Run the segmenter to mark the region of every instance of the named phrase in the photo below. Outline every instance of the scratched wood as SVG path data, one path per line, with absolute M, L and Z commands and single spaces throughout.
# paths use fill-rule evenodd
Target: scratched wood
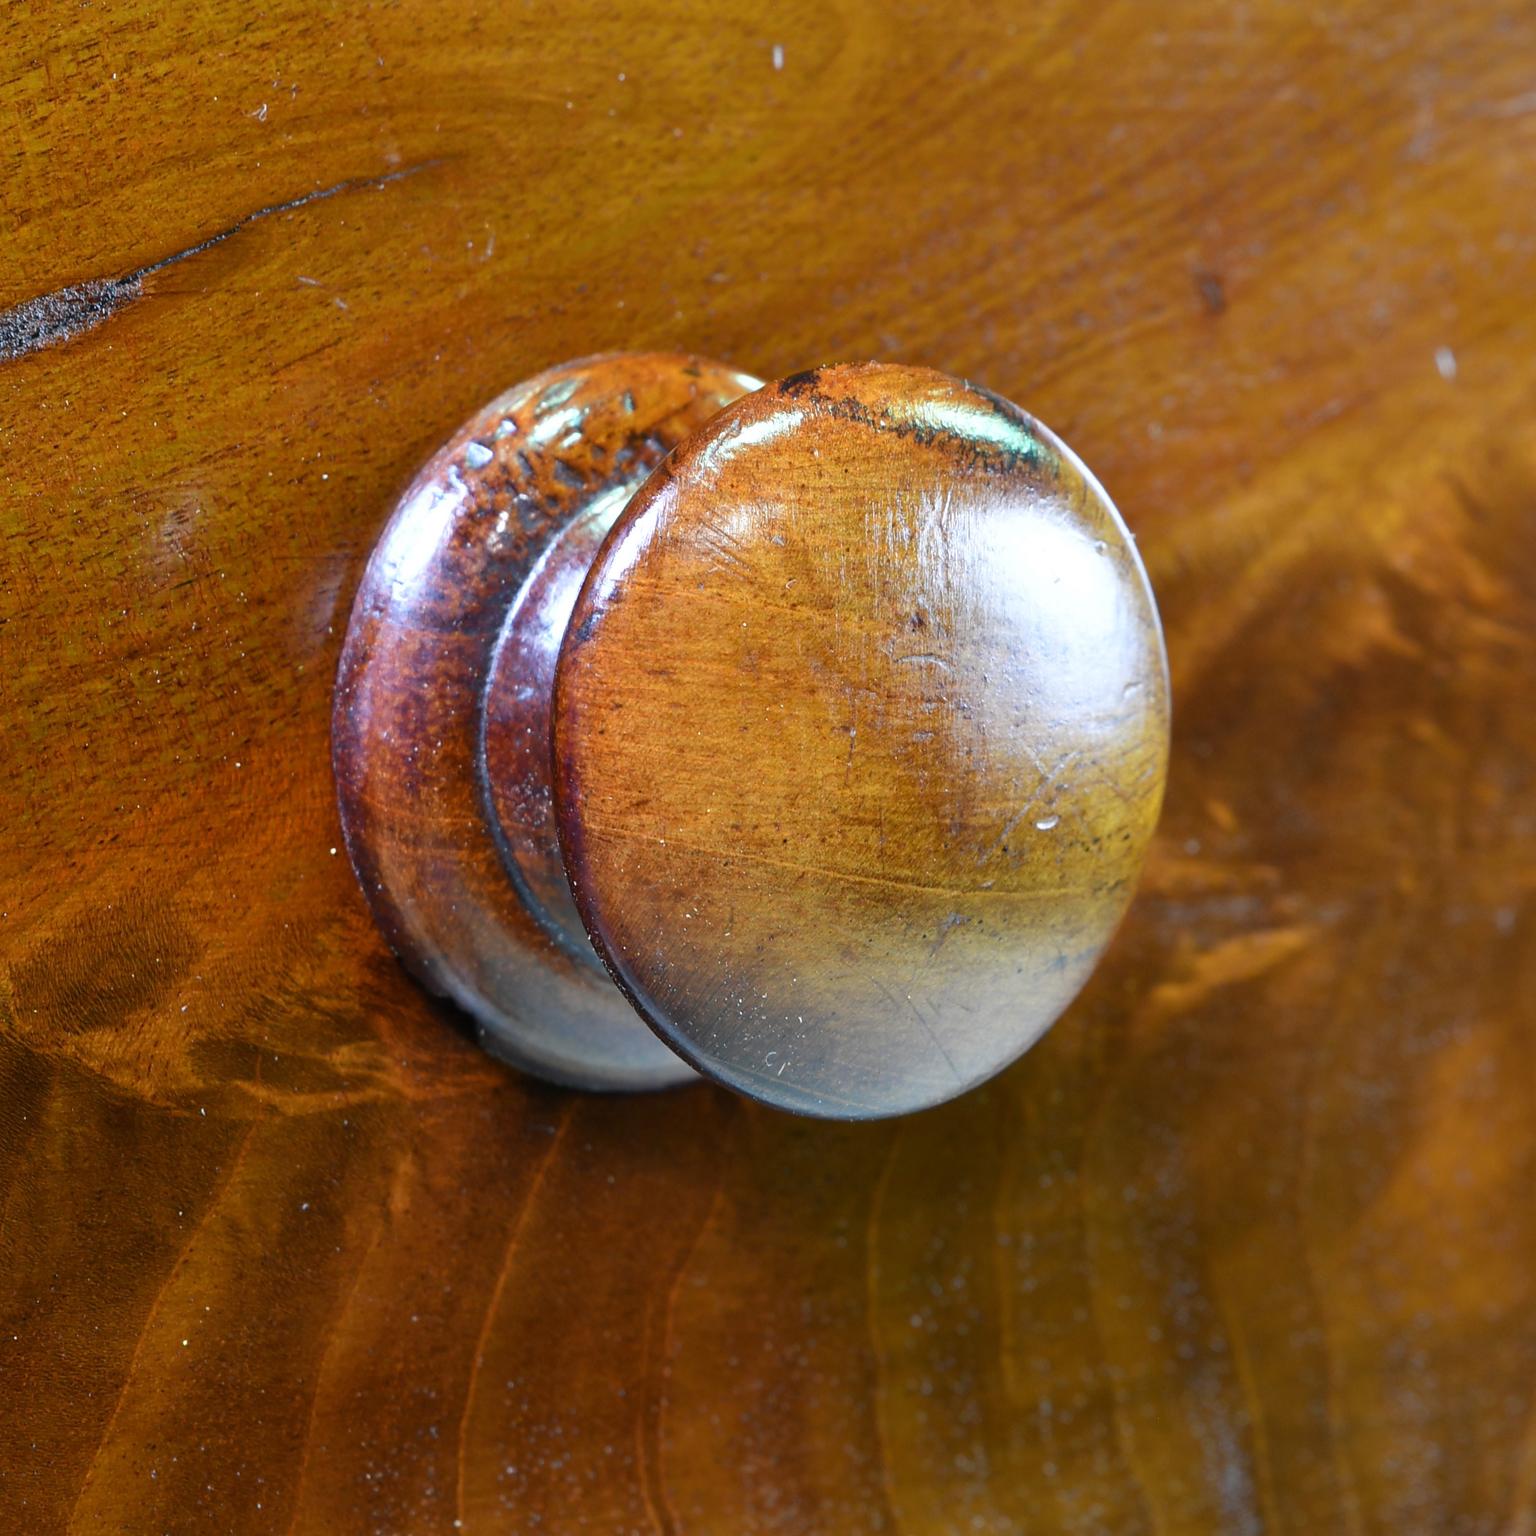
M 1536 340 L 1531 7 L 1367 0 L 1352 6 L 775 4 L 246 6 L 18 5 L 0 15 L 0 828 L 0 1520 L 23 1532 L 1464 1532 L 1528 1533 L 1536 1520 L 1536 1071 Z M 1175 731 L 1168 802 L 1141 895 L 1095 982 L 1052 1033 L 1001 1080 L 941 1111 L 867 1128 L 804 1123 L 698 1088 L 655 1099 L 591 1099 L 533 1086 L 487 1060 L 389 957 L 341 855 L 326 744 L 345 609 L 386 510 L 428 451 L 498 389 L 562 359 L 613 347 L 692 349 L 769 377 L 840 357 L 915 361 L 979 380 L 1048 420 L 1092 463 L 1138 534 L 1169 632 Z

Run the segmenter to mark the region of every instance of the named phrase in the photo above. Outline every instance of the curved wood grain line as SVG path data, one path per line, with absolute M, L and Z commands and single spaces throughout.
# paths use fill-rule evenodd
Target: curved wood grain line
M 1236 1379 L 1243 1398 L 1247 1405 L 1251 1424 L 1248 1436 L 1255 1475 L 1253 1481 L 1258 1497 L 1261 1530 L 1283 1532 L 1285 1525 L 1276 1492 L 1273 1452 L 1269 1441 L 1263 1405 L 1248 1346 L 1237 1316 L 1227 1304 L 1219 1280 L 1208 1266 L 1206 1272 L 1211 1295 L 1229 1345 Z
M 388 1224 L 387 1217 L 381 1213 L 377 1220 L 374 1234 L 358 1262 L 350 1286 L 328 1325 L 326 1342 L 315 1371 L 315 1382 L 310 1397 L 298 1467 L 295 1474 L 292 1517 L 287 1529 L 290 1536 L 297 1530 L 318 1407 L 327 1372 L 342 1336 L 341 1324 L 353 1304 L 370 1260 L 382 1239 Z M 394 1197 L 411 1162 L 409 1151 L 403 1151 L 398 1158 L 386 1210 L 395 1209 Z
M 1318 1083 L 1334 1076 L 1329 1058 L 1337 1029 L 1355 1014 L 1354 997 L 1374 970 L 1357 951 L 1353 965 L 1338 973 L 1338 985 L 1331 989 L 1330 1006 L 1318 1012 L 1330 1022 L 1312 1037 L 1303 1065 L 1299 1096 L 1300 1136 L 1293 1190 L 1300 1237 L 1300 1269 L 1318 1321 L 1321 1337 L 1329 1437 L 1329 1458 L 1339 1481 L 1340 1501 L 1346 1524 L 1343 1536 L 1365 1536 L 1366 1529 L 1357 1474 L 1350 1453 L 1347 1436 L 1339 1433 L 1342 1417 L 1339 1382 L 1334 1362 L 1334 1336 L 1324 1291 L 1314 1259 L 1314 1230 L 1309 1192 L 1315 1172 L 1318 1118 Z M 1382 923 L 1394 928 L 1401 915 L 1394 910 L 1382 916 Z
M 1011 1242 L 1006 1247 L 998 1240 L 1004 1231 L 1012 1232 L 1011 1213 L 1018 1186 L 1018 1147 L 1030 1145 L 1034 1119 L 1033 1100 L 1026 1094 L 1015 1111 L 1003 1114 L 1003 1133 L 1006 1139 L 991 1206 L 991 1222 L 994 1240 L 991 1246 L 990 1262 L 998 1299 L 998 1338 L 997 1351 L 1005 1399 L 1010 1407 L 1019 1401 L 1022 1390 L 1016 1361 L 1018 1342 L 1017 1336 L 1015 1270 L 1018 1263 L 1018 1252 Z M 1021 1132 L 1015 1137 L 1012 1127 L 1021 1125 Z M 1005 1110 L 1012 1107 L 1005 1100 Z
M 218 1212 L 221 1203 L 245 1157 L 255 1133 L 263 1122 L 253 1120 L 241 1139 L 227 1171 L 208 1197 L 207 1209 L 195 1225 L 173 1261 L 165 1279 L 155 1292 L 130 1354 L 121 1387 L 70 1509 L 65 1529 L 72 1529 L 101 1457 L 119 1417 L 134 1379 L 141 1353 L 167 1292 L 181 1271 L 193 1247 Z
M 1522 1433 L 1515 1449 L 1508 1513 L 1500 1536 L 1536 1536 L 1536 1397 L 1533 1398 L 1527 1411 Z
M 3 1195 L 0 1199 L 0 1239 L 8 1231 L 11 1208 L 23 1186 L 21 1167 L 30 1160 L 39 1133 L 33 1129 L 8 1160 L 8 1164 L 13 1170 L 5 1182 Z M 57 1070 L 49 1070 L 46 1087 L 39 1097 L 35 1117 L 39 1126 L 45 1122 L 47 1114 L 60 1095 Z
M 1516 1450 L 1508 1512 L 1499 1536 L 1531 1536 L 1536 1530 L 1536 1400 L 1527 1413 L 1523 1434 Z
M 652 1409 L 651 1368 L 653 1333 L 648 1315 L 642 1375 L 648 1386 L 636 1424 L 637 1457 L 642 1497 L 650 1519 L 661 1536 L 677 1536 L 681 1524 L 667 1497 L 662 1462 L 663 1426 L 667 1403 L 665 1391 L 666 1357 L 677 1291 L 718 1215 L 724 1200 L 726 1163 L 722 1160 L 717 1165 L 718 1171 L 710 1203 L 667 1285 L 661 1315 L 654 1413 Z
M 1156 1533 L 1163 1531 L 1135 1453 L 1135 1432 L 1127 1417 L 1124 1391 L 1112 1369 L 1097 1281 L 1098 1268 L 1095 1224 L 1086 1193 L 1092 1177 L 1094 1151 L 1101 1137 L 1105 1118 L 1121 1074 L 1111 1069 L 1106 1073 L 1098 1099 L 1089 1116 L 1078 1161 L 1076 1187 L 1083 1242 L 1088 1310 L 1112 1403 L 1110 1422 L 1121 1461 L 1127 1471 L 1146 1530 Z
M 507 1283 L 516 1249 L 540 1189 L 561 1142 L 572 1120 L 579 1100 L 571 1096 L 561 1116 L 558 1125 L 531 1181 L 510 1234 L 477 1337 L 459 1425 L 456 1458 L 455 1529 L 461 1528 L 464 1520 L 465 1444 L 486 1344 Z
M 871 1354 L 873 1385 L 873 1415 L 880 1469 L 881 1489 L 892 1532 L 899 1536 L 902 1526 L 891 1476 L 892 1460 L 885 1429 L 882 1405 L 883 1364 L 878 1321 L 879 1282 L 878 1229 L 885 1199 L 907 1123 L 903 1120 L 896 1123 L 884 1161 L 871 1191 L 869 1214 L 865 1229 L 865 1306 L 866 1328 Z

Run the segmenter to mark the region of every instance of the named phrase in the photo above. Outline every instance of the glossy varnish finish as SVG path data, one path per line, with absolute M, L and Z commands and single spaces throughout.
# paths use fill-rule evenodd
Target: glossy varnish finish
M 145 269 L 92 330 L 0 365 L 0 1082 L 0 1523 L 16 1532 L 568 1532 L 914 1533 L 1525 1532 L 1536 1514 L 1536 1120 L 1530 1000 L 1536 992 L 1536 340 L 1530 13 L 1470 3 L 1118 7 L 838 5 L 251 7 L 31 7 L 0 12 L 5 306 Z M 1138 536 L 1167 628 L 1176 726 L 1168 799 L 1140 893 L 1101 969 L 1063 1020 L 999 1081 L 938 1112 L 875 1126 L 812 1125 L 697 1088 L 641 1099 L 563 1096 L 490 1061 L 389 955 L 343 856 L 328 746 L 340 635 L 382 520 L 418 466 L 478 405 L 557 360 L 616 348 L 696 349 L 777 376 L 835 357 L 916 361 L 985 382 L 1050 422 L 1098 472 Z
M 1161 802 L 1167 753 L 1167 679 L 1158 620 L 1134 546 L 1102 490 L 1048 430 L 1005 401 L 931 370 L 864 364 L 802 373 L 747 396 L 683 442 L 619 516 L 576 602 L 560 657 L 555 698 L 555 796 L 568 875 L 589 931 L 616 978 L 661 1034 L 704 1071 L 769 1102 L 816 1114 L 853 1118 L 909 1112 L 955 1096 L 995 1073 L 1039 1037 L 1083 984 L 1127 905 Z

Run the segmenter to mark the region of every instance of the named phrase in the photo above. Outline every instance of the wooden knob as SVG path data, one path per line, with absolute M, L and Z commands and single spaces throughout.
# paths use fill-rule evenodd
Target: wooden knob
M 931 370 L 870 364 L 822 369 L 745 393 L 755 381 L 700 360 L 622 357 L 557 370 L 486 413 L 429 465 L 387 531 L 360 593 L 338 689 L 336 756 L 348 842 L 369 895 L 406 960 L 477 1015 L 493 1049 L 550 1077 L 597 1086 L 651 1086 L 678 1078 L 677 1056 L 712 1078 L 783 1108 L 850 1119 L 900 1113 L 954 1097 L 1013 1061 L 1067 1007 L 1122 917 L 1161 802 L 1168 750 L 1168 681 L 1156 609 L 1133 543 L 1103 490 L 1060 440 L 1009 402 Z M 654 1034 L 617 1010 L 594 953 Z M 496 567 L 492 546 L 516 527 L 517 558 Z M 451 751 L 441 730 L 446 689 L 459 739 Z M 405 610 L 396 629 L 381 630 L 381 608 Z

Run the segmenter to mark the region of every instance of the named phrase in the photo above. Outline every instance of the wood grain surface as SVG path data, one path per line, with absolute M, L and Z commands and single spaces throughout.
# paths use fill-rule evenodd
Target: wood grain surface
M 20 4 L 0 14 L 0 755 L 0 1525 L 21 1532 L 1275 1533 L 1528 1533 L 1536 1520 L 1536 1101 L 1531 1004 L 1536 977 L 1536 251 L 1536 13 L 1527 5 L 1366 1 L 1349 6 L 781 4 L 208 4 Z M 556 361 L 611 348 L 696 350 L 770 377 L 833 359 L 887 358 L 980 379 L 1048 421 L 1093 465 L 1139 538 L 1168 630 L 1176 724 L 1168 801 L 1138 902 L 1079 1003 L 1013 1071 L 952 1107 L 870 1128 L 801 1123 L 700 1088 L 628 1101 L 540 1089 L 489 1060 L 388 956 L 340 849 L 327 737 L 340 634 L 370 546 L 415 466 L 482 402 Z
M 866 1119 L 921 1111 L 963 1094 L 1008 1066 L 1060 1016 L 1090 974 L 1129 904 L 1162 801 L 1168 756 L 1168 675 L 1158 614 L 1132 539 L 1101 487 L 1048 428 L 1000 397 L 931 369 L 867 363 L 803 371 L 746 395 L 688 436 L 646 481 L 613 524 L 574 603 L 554 673 L 554 799 L 566 875 L 587 932 L 615 981 L 662 1038 L 707 1076 L 770 1104 L 828 1118 Z

